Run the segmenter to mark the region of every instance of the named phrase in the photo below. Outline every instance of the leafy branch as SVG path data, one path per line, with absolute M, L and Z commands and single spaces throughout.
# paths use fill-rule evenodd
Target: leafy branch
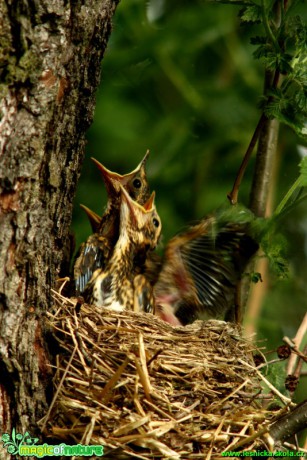
M 239 15 L 242 24 L 250 26 L 262 24 L 263 34 L 251 37 L 251 44 L 257 46 L 253 54 L 254 58 L 260 60 L 264 65 L 266 75 L 264 93 L 260 100 L 259 106 L 262 112 L 258 123 L 240 167 L 232 189 L 228 196 L 231 203 L 236 205 L 240 185 L 250 158 L 257 142 L 264 133 L 265 125 L 272 120 L 276 120 L 291 127 L 301 138 L 307 139 L 307 128 L 305 124 L 307 117 L 307 77 L 306 73 L 307 57 L 307 29 L 301 17 L 293 12 L 297 3 L 296 1 L 289 2 L 280 0 L 275 4 L 267 0 L 261 0 L 261 4 L 256 1 L 223 0 L 223 3 L 236 4 L 242 5 Z M 256 183 L 253 187 L 253 194 L 262 192 L 258 190 L 254 191 Z M 263 152 L 264 158 L 267 153 Z

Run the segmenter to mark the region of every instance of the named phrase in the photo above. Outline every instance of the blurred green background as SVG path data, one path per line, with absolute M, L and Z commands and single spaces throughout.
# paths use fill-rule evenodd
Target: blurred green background
M 167 0 L 123 0 L 118 6 L 113 23 L 113 30 L 103 62 L 101 85 L 97 94 L 97 104 L 94 122 L 88 133 L 87 153 L 77 193 L 73 225 L 78 244 L 86 239 L 91 231 L 85 214 L 78 208 L 81 202 L 101 214 L 107 200 L 98 170 L 89 158 L 93 156 L 109 168 L 120 173 L 126 173 L 135 168 L 149 148 L 151 153 L 147 165 L 148 176 L 152 190 L 156 190 L 156 203 L 163 225 L 164 242 L 187 225 L 225 203 L 227 193 L 231 190 L 235 177 L 260 115 L 257 106 L 262 93 L 264 68 L 252 56 L 254 49 L 250 43 L 250 37 L 257 34 L 255 27 L 241 26 L 238 17 L 239 7 L 201 1 Z M 302 204 L 281 223 L 288 242 L 287 256 L 290 266 L 290 278 L 279 281 L 274 274 L 270 276 L 261 314 L 256 319 L 259 337 L 267 339 L 269 349 L 279 345 L 284 334 L 293 337 L 306 311 L 307 295 L 306 233 L 307 229 L 306 204 Z M 276 173 L 275 207 L 297 176 L 300 158 L 297 145 L 300 141 L 288 128 L 281 126 Z M 252 159 L 240 190 L 239 202 L 248 205 L 253 169 Z

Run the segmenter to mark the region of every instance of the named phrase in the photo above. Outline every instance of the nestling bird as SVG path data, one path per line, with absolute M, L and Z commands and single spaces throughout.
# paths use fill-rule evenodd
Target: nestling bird
M 149 151 L 147 151 L 144 157 L 137 167 L 130 173 L 123 175 L 113 172 L 104 167 L 100 162 L 93 158 L 92 159 L 98 168 L 104 181 L 108 195 L 108 200 L 106 210 L 101 218 L 99 227 L 97 229 L 97 233 L 101 234 L 109 238 L 113 239 L 113 243 L 117 242 L 119 225 L 118 226 L 120 201 L 121 193 L 121 186 L 124 187 L 132 199 L 143 205 L 148 199 L 150 195 L 150 191 L 145 171 L 146 162 L 149 155 Z
M 144 204 L 150 195 L 149 186 L 147 180 L 145 167 L 149 152 L 148 150 L 144 157 L 137 167 L 132 172 L 125 175 L 120 175 L 109 170 L 96 160 L 92 159 L 98 167 L 102 175 L 108 195 L 108 200 L 105 212 L 101 218 L 99 215 L 82 205 L 90 221 L 94 233 L 90 236 L 86 242 L 82 244 L 78 253 L 74 266 L 75 294 L 78 295 L 82 294 L 87 284 L 95 270 L 99 268 L 103 268 L 110 257 L 119 235 L 119 212 L 121 192 L 121 185 L 125 188 L 130 196 L 140 204 Z
M 131 198 L 123 186 L 121 187 L 120 221 L 119 236 L 110 259 L 104 267 L 95 271 L 84 292 L 84 297 L 87 302 L 114 310 L 119 311 L 126 309 L 150 312 L 154 309 L 152 287 L 145 277 L 139 273 L 140 267 L 135 265 L 135 261 L 146 260 L 147 253 L 155 248 L 161 233 L 161 222 L 154 204 L 154 191 L 143 207 Z
M 154 288 L 154 292 L 156 307 L 156 314 L 169 323 L 175 325 L 185 325 L 191 323 L 197 319 L 204 319 L 224 317 L 228 320 L 233 320 L 232 311 L 235 301 L 236 285 L 242 276 L 248 262 L 258 249 L 258 244 L 249 234 L 249 223 L 230 222 L 226 223 L 213 216 L 202 220 L 187 231 L 171 239 L 166 248 L 162 263 L 162 268 Z

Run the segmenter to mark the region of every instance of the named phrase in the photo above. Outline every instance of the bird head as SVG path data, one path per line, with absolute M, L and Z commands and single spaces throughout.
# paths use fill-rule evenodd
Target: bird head
M 154 202 L 155 196 L 155 192 L 153 192 L 146 202 L 142 205 L 138 204 L 135 200 L 132 199 L 123 186 L 121 186 L 120 226 L 120 232 L 126 232 L 130 240 L 136 244 L 148 247 L 150 249 L 154 249 L 158 242 L 161 232 L 161 221 L 156 209 Z
M 149 155 L 148 149 L 144 157 L 137 167 L 130 173 L 123 175 L 110 171 L 98 161 L 93 158 L 91 158 L 98 168 L 102 175 L 109 197 L 114 200 L 120 200 L 121 186 L 125 188 L 129 195 L 140 204 L 144 204 L 149 197 L 150 192 L 145 169 L 147 159 Z

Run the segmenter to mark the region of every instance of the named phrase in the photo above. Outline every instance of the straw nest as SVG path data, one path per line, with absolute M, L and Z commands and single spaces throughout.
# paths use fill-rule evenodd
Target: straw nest
M 57 312 L 50 316 L 52 328 L 60 345 L 54 381 L 55 387 L 55 396 L 45 422 L 44 431 L 62 442 L 79 443 L 105 446 L 104 458 L 175 459 L 209 458 L 240 446 L 245 450 L 254 450 L 268 447 L 265 437 L 255 435 L 264 422 L 269 422 L 277 414 L 263 409 L 262 379 L 259 371 L 254 367 L 253 356 L 254 346 L 242 338 L 239 331 L 234 325 L 220 321 L 197 321 L 191 326 L 174 328 L 153 315 L 128 312 L 118 313 L 102 310 L 85 304 L 79 306 L 57 294 Z

